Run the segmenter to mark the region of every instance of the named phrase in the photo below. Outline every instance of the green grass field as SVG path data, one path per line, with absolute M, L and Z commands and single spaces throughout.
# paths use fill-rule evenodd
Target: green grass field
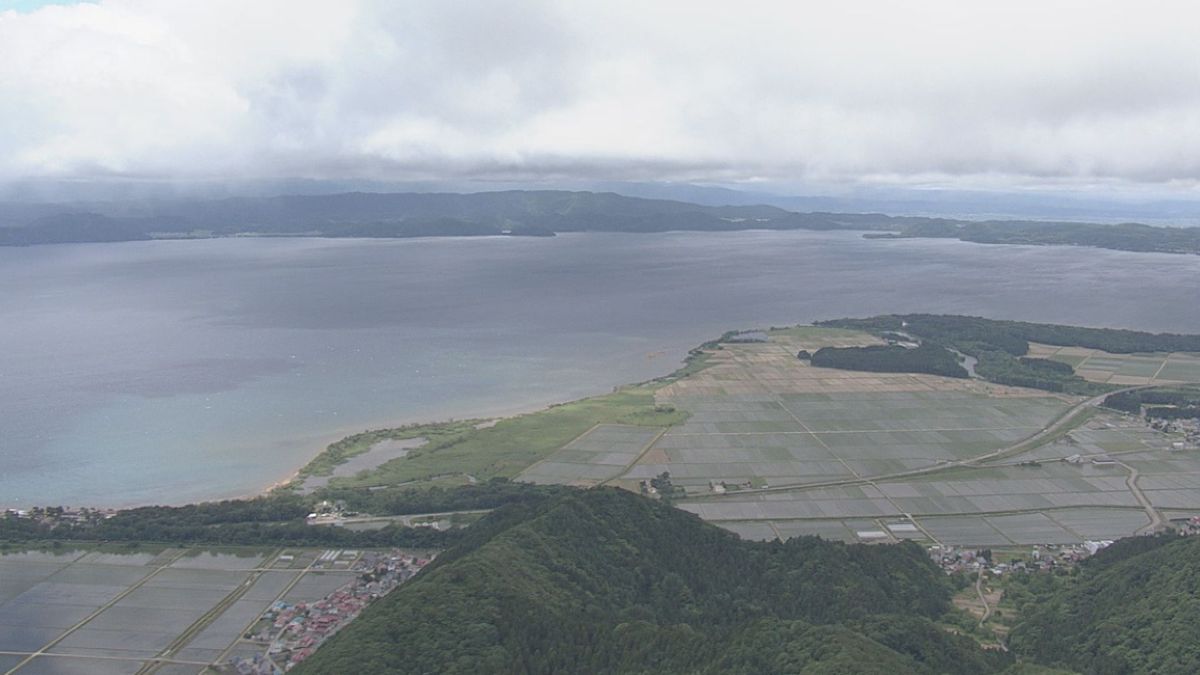
M 483 481 L 495 477 L 513 478 L 526 468 L 550 455 L 598 424 L 616 424 L 652 427 L 665 427 L 684 422 L 688 414 L 671 407 L 656 406 L 654 398 L 655 384 L 624 388 L 614 393 L 550 407 L 544 410 L 502 420 L 490 427 L 480 429 L 472 428 L 444 435 L 413 451 L 406 457 L 390 461 L 364 475 L 334 479 L 331 484 L 341 486 L 369 486 L 428 481 L 445 475 L 464 475 Z

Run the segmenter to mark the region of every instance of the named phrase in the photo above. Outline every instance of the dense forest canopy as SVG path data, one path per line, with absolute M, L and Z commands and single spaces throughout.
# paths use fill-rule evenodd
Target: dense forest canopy
M 922 373 L 959 378 L 968 378 L 968 373 L 959 363 L 956 356 L 948 350 L 928 341 L 915 348 L 907 348 L 896 345 L 875 345 L 863 347 L 825 347 L 812 354 L 810 361 L 813 366 L 819 367 L 878 372 L 899 372 Z
M 1169 535 L 1124 539 L 1087 560 L 1073 576 L 1031 575 L 1022 578 L 1008 593 L 1017 601 L 1021 619 L 1010 636 L 1009 645 L 1016 652 L 1041 662 L 1087 673 L 1114 675 L 1153 673 L 1160 675 L 1189 675 L 1200 672 L 1200 646 L 1195 637 L 1200 621 L 1200 538 Z

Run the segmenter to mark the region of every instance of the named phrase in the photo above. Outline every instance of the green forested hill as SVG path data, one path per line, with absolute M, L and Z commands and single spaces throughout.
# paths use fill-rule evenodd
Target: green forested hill
M 689 514 L 623 491 L 598 489 L 499 510 L 469 530 L 466 541 L 445 554 L 421 575 L 369 609 L 300 668 L 300 673 L 988 673 L 1008 666 L 1004 656 L 983 652 L 970 639 L 950 634 L 931 623 L 949 607 L 949 583 L 917 546 L 852 546 L 806 537 L 783 544 L 746 542 Z
M 1074 576 L 1063 578 L 1039 575 L 1025 579 L 1024 588 L 1014 589 L 1022 620 L 1011 634 L 1009 644 L 1013 650 L 1042 662 L 1103 675 L 1154 673 L 1158 675 L 1189 675 L 1200 672 L 1200 642 L 1196 641 L 1200 623 L 1200 538 L 1165 535 L 1122 540 L 1088 560 Z

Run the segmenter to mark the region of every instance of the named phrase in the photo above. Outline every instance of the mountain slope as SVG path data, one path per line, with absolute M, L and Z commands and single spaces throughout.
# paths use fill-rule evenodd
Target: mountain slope
M 1018 603 L 1022 621 L 1012 632 L 1009 643 L 1013 650 L 1042 662 L 1100 674 L 1153 673 L 1161 675 L 1182 675 L 1200 672 L 1200 646 L 1195 639 L 1200 620 L 1200 537 L 1181 538 L 1171 535 L 1121 540 L 1092 558 L 1071 578 L 1038 577 L 1030 579 L 1031 586 Z
M 950 591 L 943 577 L 916 545 L 885 547 L 851 546 L 809 538 L 771 544 L 745 542 L 688 514 L 620 490 L 597 489 L 557 498 L 539 506 L 502 509 L 473 528 L 466 542 L 446 553 L 416 579 L 373 606 L 299 668 L 301 673 L 563 673 L 715 672 L 878 673 L 993 672 L 1005 664 L 1003 657 L 979 651 L 972 641 L 936 629 L 930 621 L 946 611 Z

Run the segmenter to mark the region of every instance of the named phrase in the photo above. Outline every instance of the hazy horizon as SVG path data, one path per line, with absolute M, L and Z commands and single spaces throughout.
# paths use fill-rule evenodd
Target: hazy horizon
M 0 98 L 7 123 L 0 133 L 0 197 L 35 196 L 43 188 L 137 192 L 140 187 L 243 190 L 256 184 L 317 182 L 471 186 L 474 192 L 496 184 L 553 187 L 611 182 L 732 188 L 752 193 L 875 203 L 974 193 L 1004 198 L 1111 204 L 1200 201 L 1200 118 L 1197 114 L 1200 48 L 1189 32 L 1197 11 L 1190 3 L 1164 2 L 1135 13 L 1122 3 L 1010 3 L 992 8 L 937 1 L 853 5 L 766 4 L 758 12 L 721 3 L 455 3 L 310 2 L 202 3 L 120 0 L 89 2 L 23 0 L 0 3 Z

